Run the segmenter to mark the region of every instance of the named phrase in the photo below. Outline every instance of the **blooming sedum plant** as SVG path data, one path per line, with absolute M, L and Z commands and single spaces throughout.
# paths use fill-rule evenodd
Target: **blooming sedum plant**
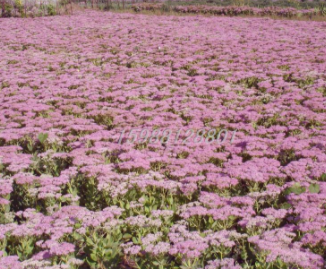
M 324 268 L 326 255 L 326 26 L 326 22 L 280 21 L 264 18 L 199 17 L 154 16 L 87 11 L 68 16 L 27 19 L 0 19 L 0 269 L 111 268 L 170 269 L 269 268 Z M 175 134 L 180 130 L 216 130 L 213 143 L 165 143 L 159 131 L 153 142 L 118 143 L 122 130 L 128 134 L 132 128 L 155 130 L 169 129 Z M 232 143 L 218 143 L 217 134 L 223 129 L 237 132 Z M 180 142 L 185 138 L 185 132 L 180 132 Z

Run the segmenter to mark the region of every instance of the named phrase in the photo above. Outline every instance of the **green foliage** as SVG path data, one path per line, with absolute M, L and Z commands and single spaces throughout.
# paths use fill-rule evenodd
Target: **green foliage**
M 320 191 L 320 185 L 318 184 L 310 184 L 309 189 L 310 193 L 319 193 Z
M 11 17 L 12 15 L 12 9 L 13 9 L 12 5 L 8 4 L 5 4 L 5 7 L 2 14 L 2 17 Z
M 170 12 L 172 9 L 171 2 L 169 1 L 165 2 L 164 2 L 162 6 L 162 11 L 165 12 Z
M 15 212 L 29 208 L 36 208 L 37 204 L 37 201 L 35 197 L 29 194 L 28 190 L 29 188 L 26 184 L 22 185 L 16 184 L 14 181 L 13 186 L 13 191 L 12 191 L 10 199 L 11 203 L 11 210 Z
M 285 202 L 281 204 L 280 207 L 282 209 L 288 209 L 292 207 L 290 203 L 286 202 Z
M 272 127 L 270 126 L 281 125 L 281 126 L 285 124 L 280 119 L 280 115 L 277 113 L 270 117 L 263 117 L 258 120 L 256 124 L 259 126 L 263 126 L 267 128 L 268 128 Z
M 194 260 L 196 261 L 190 260 L 185 260 L 187 261 L 183 261 L 181 267 L 180 265 L 180 269 L 195 269 L 199 268 L 199 264 L 198 261 Z
M 326 98 L 326 87 L 321 87 L 317 89 L 317 91 L 322 93 L 324 98 L 325 96 Z
M 106 205 L 107 207 L 106 199 L 102 199 L 104 198 L 98 190 L 97 188 L 98 182 L 96 178 L 94 177 L 85 177 L 81 175 L 78 175 L 74 183 L 78 192 L 78 194 L 80 197 L 80 206 L 84 206 L 90 210 L 98 210 L 103 209 Z
M 85 252 L 87 256 L 86 260 L 90 267 L 95 269 L 102 269 L 117 268 L 116 266 L 121 258 L 122 254 L 120 247 L 120 243 L 122 236 L 120 232 L 115 232 L 111 234 L 99 234 L 95 232 L 91 234 L 87 234 L 85 239 L 86 245 Z
M 48 138 L 48 134 L 46 133 L 41 133 L 38 135 L 38 139 L 42 145 L 43 143 L 44 145 L 44 143 L 47 139 Z
M 114 128 L 114 124 L 113 123 L 114 119 L 113 116 L 105 114 L 98 114 L 92 117 L 97 124 L 104 125 L 106 126 L 108 130 L 110 130 Z
M 325 173 L 321 175 L 320 180 L 321 181 L 326 182 L 326 173 Z
M 10 83 L 6 81 L 4 81 L 1 83 L 0 90 L 1 90 L 5 88 L 6 88 L 10 87 Z
M 297 156 L 294 149 L 292 148 L 290 149 L 282 149 L 279 154 L 277 160 L 280 161 L 280 162 L 282 166 L 286 166 L 288 164 L 293 161 L 299 160 L 300 158 L 300 156 Z
M 22 12 L 23 14 L 23 9 L 24 7 L 21 0 L 15 0 L 15 6 L 21 14 Z
M 315 78 L 311 77 L 302 78 L 298 78 L 294 77 L 292 72 L 284 75 L 283 76 L 284 81 L 288 82 L 292 82 L 297 84 L 300 88 L 305 88 L 306 86 L 313 85 L 315 81 Z
M 296 183 L 294 184 L 290 187 L 286 188 L 284 191 L 284 195 L 288 195 L 292 193 L 293 193 L 298 195 L 303 193 L 307 190 L 306 189 L 305 187 L 300 185 L 300 183 Z M 312 189 L 315 190 L 315 188 Z
M 56 15 L 56 11 L 55 6 L 54 6 L 50 4 L 50 5 L 47 6 L 47 13 L 49 16 L 53 16 Z
M 237 82 L 242 84 L 246 87 L 249 88 L 253 87 L 257 88 L 258 87 L 258 83 L 262 80 L 256 77 L 248 77 L 250 78 L 245 78 Z
M 17 255 L 19 256 L 20 260 L 24 260 L 30 258 L 33 253 L 34 249 L 35 239 L 32 237 L 28 237 L 30 238 L 24 238 L 21 242 L 21 243 L 17 248 Z
M 315 11 L 318 13 L 320 14 L 318 15 L 325 16 L 326 16 L 326 5 L 324 3 L 320 3 L 318 7 L 315 7 Z
M 16 238 L 16 237 L 11 236 L 6 243 L 7 244 L 6 248 L 9 255 L 17 255 L 21 261 L 28 259 L 35 253 L 37 249 L 35 246 L 35 242 L 37 241 L 36 237 L 32 236 L 28 236 Z

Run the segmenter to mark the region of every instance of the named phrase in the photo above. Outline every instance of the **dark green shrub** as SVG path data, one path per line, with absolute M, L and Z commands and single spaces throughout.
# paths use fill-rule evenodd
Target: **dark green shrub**
M 5 4 L 4 10 L 2 12 L 2 17 L 11 17 L 12 15 L 12 6 L 9 4 Z
M 54 6 L 50 4 L 50 5 L 47 6 L 47 12 L 48 16 L 52 16 L 56 15 L 56 10 Z

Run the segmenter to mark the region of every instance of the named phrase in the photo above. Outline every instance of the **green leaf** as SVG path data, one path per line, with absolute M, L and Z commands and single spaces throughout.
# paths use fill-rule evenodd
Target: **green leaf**
M 45 142 L 48 137 L 48 134 L 46 133 L 41 133 L 38 135 L 38 139 L 41 143 L 42 144 Z
M 34 151 L 33 150 L 33 145 L 32 144 L 28 144 L 27 147 L 30 152 Z
M 240 255 L 241 257 L 245 262 L 248 258 L 248 253 L 246 249 L 246 246 L 245 246 L 241 248 L 241 252 Z
M 320 180 L 322 181 L 326 181 L 326 173 L 325 173 L 321 176 Z
M 138 244 L 138 242 L 137 238 L 133 237 L 132 240 L 134 244 Z
M 87 256 L 86 260 L 89 265 L 93 268 L 95 268 L 95 267 L 97 264 L 97 262 L 88 257 Z
M 132 235 L 127 233 L 123 235 L 123 239 L 128 239 L 132 238 Z
M 150 213 L 150 208 L 149 207 L 145 207 L 144 210 L 146 214 Z
M 320 185 L 318 184 L 310 184 L 309 189 L 310 193 L 319 193 L 320 191 Z
M 304 187 L 299 187 L 294 189 L 293 188 L 293 193 L 297 194 L 298 195 L 305 192 L 306 190 L 306 188 Z
M 284 190 L 284 194 L 285 196 L 289 195 L 292 191 L 291 192 L 291 187 L 289 187 Z
M 298 195 L 305 192 L 306 190 L 307 189 L 299 184 L 301 183 L 296 183 L 294 184 L 290 187 L 286 188 L 284 192 L 285 195 L 289 195 L 291 193 L 297 194 Z
M 87 245 L 94 245 L 94 242 L 88 237 L 87 236 L 86 241 Z
M 280 208 L 283 209 L 287 209 L 291 208 L 291 204 L 290 204 L 286 202 L 282 204 L 281 204 Z
M 92 260 L 93 261 L 97 261 L 98 258 L 96 254 L 92 253 L 91 252 L 90 257 Z

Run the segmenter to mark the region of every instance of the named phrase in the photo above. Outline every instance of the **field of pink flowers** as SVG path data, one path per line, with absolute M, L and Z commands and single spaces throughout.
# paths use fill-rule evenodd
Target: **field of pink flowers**
M 119 14 L 88 11 L 69 16 L 28 19 L 0 19 L 0 265 L 0 269 L 115 268 L 166 269 L 180 268 L 185 269 L 294 268 L 315 269 L 324 267 L 326 255 L 326 22 L 281 21 L 264 18 L 255 18 L 150 16 L 138 14 Z M 125 140 L 132 128 L 158 130 L 156 139 L 131 142 Z M 211 143 L 196 141 L 181 143 L 188 129 L 213 131 Z M 162 131 L 169 128 L 175 135 L 180 130 L 180 141 L 173 142 L 162 139 Z M 219 142 L 217 133 L 224 129 L 236 134 L 233 141 Z M 126 137 L 117 143 L 124 129 Z

